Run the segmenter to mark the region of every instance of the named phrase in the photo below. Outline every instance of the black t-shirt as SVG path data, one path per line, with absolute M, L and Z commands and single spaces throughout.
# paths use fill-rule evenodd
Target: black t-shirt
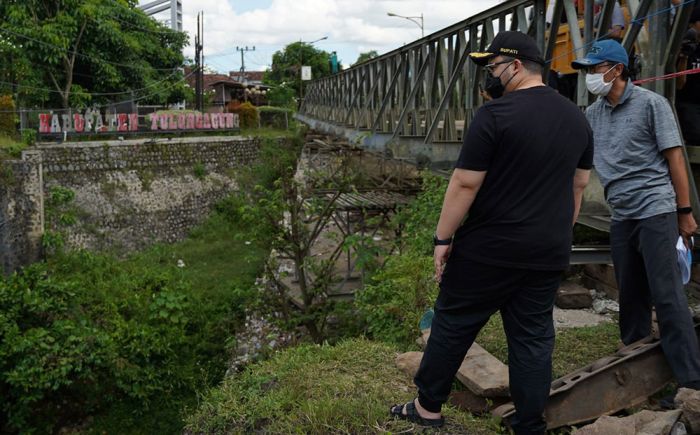
M 700 104 L 700 74 L 696 73 L 697 74 L 690 74 L 686 75 L 686 82 L 683 88 L 676 92 L 676 100 L 682 102 Z M 689 54 L 687 61 L 687 69 L 693 69 L 700 68 L 700 45 L 699 43 L 695 51 Z
M 477 111 L 466 135 L 456 168 L 488 172 L 466 219 L 456 233 L 450 262 L 468 260 L 500 266 L 541 270 L 563 270 L 568 266 L 571 244 L 574 201 L 573 196 L 573 181 L 576 168 L 587 169 L 592 168 L 593 148 L 593 136 L 585 116 L 577 106 L 546 85 L 512 92 L 487 103 Z

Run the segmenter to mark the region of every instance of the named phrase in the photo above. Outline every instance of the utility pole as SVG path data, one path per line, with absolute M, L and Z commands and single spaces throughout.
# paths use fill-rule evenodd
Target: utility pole
M 203 12 L 200 12 L 197 16 L 197 34 L 195 37 L 195 76 L 196 80 L 195 89 L 195 109 L 199 111 L 203 111 L 203 88 L 204 84 L 203 75 L 204 64 L 203 59 L 204 59 L 203 52 Z
M 255 51 L 255 45 L 251 48 L 250 48 L 246 46 L 244 47 L 236 47 L 236 51 L 240 51 L 241 55 L 241 66 L 240 71 L 239 82 L 243 82 L 245 79 L 245 68 L 244 57 L 244 53 L 248 51 Z

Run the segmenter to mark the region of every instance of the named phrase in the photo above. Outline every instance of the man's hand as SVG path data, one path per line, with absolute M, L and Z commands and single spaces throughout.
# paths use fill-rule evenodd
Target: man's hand
M 698 227 L 692 213 L 688 213 L 686 214 L 678 214 L 679 231 L 684 240 L 686 245 L 690 250 L 689 239 L 692 235 L 693 236 Z
M 450 253 L 452 245 L 439 245 L 434 247 L 434 257 L 435 273 L 434 278 L 437 283 L 440 283 L 444 267 Z

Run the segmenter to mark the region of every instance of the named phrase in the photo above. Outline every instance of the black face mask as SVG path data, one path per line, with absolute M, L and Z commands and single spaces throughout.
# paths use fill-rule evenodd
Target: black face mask
M 504 87 L 500 81 L 500 77 L 495 77 L 490 74 L 486 74 L 485 83 L 485 90 L 493 99 L 499 98 L 503 95 L 504 91 Z
M 493 98 L 500 98 L 503 94 L 505 90 L 505 86 L 501 82 L 500 77 L 508 68 L 512 63 L 511 61 L 501 73 L 498 77 L 494 77 L 492 74 L 488 73 L 486 74 L 485 83 L 485 91 Z M 513 76 L 507 81 L 512 80 Z

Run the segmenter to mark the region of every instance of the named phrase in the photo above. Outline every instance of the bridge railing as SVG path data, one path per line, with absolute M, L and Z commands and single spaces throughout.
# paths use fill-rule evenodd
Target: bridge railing
M 421 139 L 425 144 L 460 142 L 476 108 L 483 103 L 478 89 L 484 78 L 481 69 L 468 60 L 468 52 L 485 49 L 499 31 L 518 30 L 530 34 L 536 41 L 547 61 L 545 78 L 553 61 L 562 56 L 581 57 L 593 41 L 607 37 L 615 0 L 605 0 L 596 21 L 594 14 L 594 0 L 584 0 L 582 15 L 571 0 L 552 0 L 549 20 L 546 0 L 510 0 L 381 56 L 354 66 L 337 74 L 312 81 L 300 110 L 300 115 L 339 126 L 390 134 L 392 139 L 400 136 Z M 651 77 L 675 71 L 675 62 L 693 5 L 693 0 L 688 0 L 674 9 L 669 0 L 624 0 L 630 16 L 623 42 L 626 49 L 639 55 L 641 68 L 638 77 Z M 576 91 L 573 97 L 580 107 L 589 105 L 589 96 L 581 74 L 575 81 Z M 672 99 L 675 95 L 674 80 L 648 83 L 644 85 Z M 571 42 L 566 45 L 556 39 L 563 35 Z

